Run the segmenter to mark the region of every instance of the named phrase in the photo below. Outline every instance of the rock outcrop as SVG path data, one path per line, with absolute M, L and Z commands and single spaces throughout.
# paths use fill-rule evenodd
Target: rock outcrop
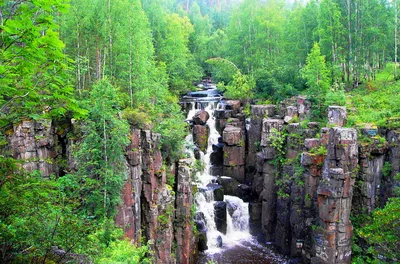
M 126 150 L 126 177 L 121 192 L 121 203 L 118 207 L 115 223 L 123 229 L 126 237 L 134 244 L 139 244 L 143 236 L 149 242 L 154 263 L 195 263 L 197 254 L 197 241 L 193 234 L 193 228 L 191 220 L 191 209 L 193 201 L 190 164 L 184 160 L 170 167 L 168 173 L 171 177 L 175 177 L 175 186 L 168 186 L 167 181 L 167 173 L 160 150 L 160 135 L 147 130 L 141 130 L 132 128 L 130 132 L 130 143 Z M 23 160 L 22 167 L 29 171 L 38 170 L 44 178 L 53 175 L 60 177 L 67 173 L 75 171 L 77 164 L 73 153 L 76 142 L 79 142 L 79 127 L 70 122 L 55 125 L 53 121 L 47 120 L 39 121 L 24 121 L 16 125 L 8 131 L 7 138 L 9 142 L 8 151 L 14 158 Z M 69 131 L 73 131 L 73 136 L 67 137 Z M 62 159 L 66 162 L 57 162 Z

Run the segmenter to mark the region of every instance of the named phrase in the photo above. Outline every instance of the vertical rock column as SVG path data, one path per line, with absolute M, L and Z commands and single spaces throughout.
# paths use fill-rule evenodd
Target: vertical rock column
M 358 182 L 359 180 L 359 188 L 353 200 L 354 209 L 361 214 L 364 209 L 369 213 L 378 205 L 376 203 L 379 198 L 379 194 L 381 187 L 382 171 L 384 163 L 385 155 L 383 155 L 386 149 L 373 148 L 372 146 L 364 145 L 359 145 L 359 169 L 360 167 Z
M 176 204 L 175 203 L 176 210 L 174 228 L 175 226 L 175 238 L 177 243 L 176 256 L 176 263 L 194 263 L 197 250 L 195 246 L 195 239 L 193 235 L 193 228 L 191 224 L 191 207 L 193 203 L 192 189 L 191 182 L 191 178 L 190 161 L 184 159 L 179 161 L 178 165 L 177 176 L 176 181 L 177 181 Z
M 142 203 L 142 226 L 145 236 L 148 241 L 152 241 L 151 245 L 151 249 L 154 253 L 154 259 L 155 263 L 172 263 L 171 255 L 173 236 L 173 229 L 172 225 L 174 213 L 174 198 L 172 194 L 172 189 L 166 185 L 166 174 L 162 167 L 162 160 L 161 153 L 159 149 L 160 135 L 147 130 L 141 132 L 142 160 L 142 195 L 141 199 Z
M 251 105 L 251 118 L 250 125 L 247 130 L 247 140 L 248 138 L 246 161 L 246 177 L 252 179 L 252 193 L 254 197 L 260 197 L 260 195 L 263 190 L 264 175 L 263 173 L 264 169 L 264 155 L 261 151 L 261 137 L 263 125 L 263 119 L 266 117 L 271 117 L 275 115 L 275 105 Z M 250 219 L 250 233 L 253 235 L 259 235 L 262 233 L 261 226 L 262 199 L 261 198 L 249 203 Z M 265 168 L 268 173 L 269 167 L 268 165 Z
M 257 154 L 260 150 L 261 138 L 262 127 L 263 119 L 266 117 L 273 117 L 275 114 L 275 105 L 251 105 L 251 118 L 250 125 L 247 132 L 248 136 L 248 150 L 246 162 L 246 167 L 249 172 L 254 171 L 256 164 L 257 158 Z
M 127 170 L 127 179 L 125 180 L 121 195 L 122 202 L 117 211 L 118 211 L 115 222 L 119 226 L 123 229 L 126 237 L 130 238 L 132 243 L 139 243 L 141 236 L 141 203 L 140 199 L 142 188 L 142 184 L 141 177 L 142 173 L 141 168 L 141 131 L 137 129 L 132 129 L 130 137 L 130 143 L 126 150 Z
M 241 183 L 245 183 L 245 172 L 244 168 L 245 160 L 245 140 L 244 131 L 239 127 L 228 125 L 223 131 L 223 140 L 225 144 L 223 148 L 224 156 L 223 160 L 224 170 L 224 175 L 231 177 L 235 179 Z
M 58 154 L 56 151 L 56 129 L 52 124 L 51 120 L 43 120 L 39 121 L 25 121 L 13 127 L 13 131 L 9 139 L 11 147 L 11 153 L 13 157 L 24 161 L 22 167 L 28 171 L 40 170 L 42 177 L 49 177 L 52 173 L 57 173 L 57 169 L 55 164 L 55 158 Z
M 307 151 L 302 153 L 301 160 L 301 164 L 304 169 L 304 203 L 303 209 L 304 213 L 304 219 L 302 224 L 305 237 L 294 236 L 292 240 L 292 256 L 294 251 L 298 254 L 301 254 L 306 263 L 310 262 L 312 247 L 312 227 L 317 224 L 318 212 L 318 204 L 317 200 L 318 198 L 317 191 L 321 176 L 323 164 L 325 159 L 325 155 L 321 153 L 317 154 L 308 152 L 321 146 L 321 139 L 312 138 L 306 139 L 305 140 L 304 144 Z M 297 239 L 304 240 L 301 247 L 294 250 L 293 245 L 297 242 Z
M 262 204 L 262 214 L 261 219 L 262 229 L 264 236 L 265 240 L 270 241 L 274 239 L 274 232 L 276 217 L 276 197 L 275 178 L 276 170 L 275 166 L 270 163 L 277 155 L 276 150 L 271 145 L 272 140 L 271 137 L 276 136 L 274 129 L 277 131 L 281 131 L 283 127 L 283 120 L 275 119 L 264 119 L 263 122 L 261 140 L 261 146 L 264 160 L 263 165 L 263 189 L 260 195 L 260 197 Z
M 395 130 L 392 130 L 388 132 L 387 139 L 389 146 L 388 160 L 391 165 L 391 171 L 389 177 L 389 178 L 386 182 L 384 190 L 384 192 L 388 194 L 390 198 L 393 194 L 393 190 L 395 186 L 400 186 L 400 182 L 395 180 L 394 176 L 400 173 L 400 132 Z
M 351 246 L 352 226 L 350 220 L 350 215 L 352 200 L 354 180 L 351 175 L 357 167 L 358 161 L 357 130 L 353 129 L 336 127 L 329 130 L 329 135 L 327 155 L 323 169 L 322 178 L 318 187 L 318 204 L 320 225 L 314 232 L 314 245 L 315 255 L 312 259 L 312 263 L 351 263 Z

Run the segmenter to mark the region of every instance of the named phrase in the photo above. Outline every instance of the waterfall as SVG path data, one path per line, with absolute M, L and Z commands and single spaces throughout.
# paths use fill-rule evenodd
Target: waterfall
M 207 148 L 204 153 L 200 151 L 200 156 L 201 160 L 204 164 L 204 168 L 203 172 L 199 173 L 197 183 L 199 191 L 195 196 L 195 200 L 197 207 L 197 212 L 201 212 L 205 223 L 208 249 L 206 253 L 211 255 L 222 251 L 225 249 L 238 244 L 243 239 L 251 238 L 249 231 L 249 220 L 248 203 L 244 203 L 239 197 L 224 195 L 224 201 L 227 205 L 227 231 L 226 235 L 218 231 L 214 219 L 215 215 L 214 206 L 214 190 L 207 185 L 214 183 L 217 177 L 211 175 L 210 170 L 211 166 L 210 157 L 213 151 L 213 145 L 218 144 L 218 140 L 221 136 L 216 129 L 216 121 L 214 115 L 214 111 L 220 106 L 215 102 L 208 102 L 204 110 L 208 112 L 209 118 L 206 123 L 209 130 L 209 134 L 207 144 Z M 186 120 L 191 121 L 197 112 L 201 110 L 201 104 L 192 102 Z M 193 145 L 193 135 L 191 134 L 186 137 L 187 145 Z M 222 249 L 218 243 L 218 237 L 222 238 Z M 193 149 L 190 156 L 194 159 Z
M 233 196 L 225 195 L 224 200 L 227 204 L 227 212 L 228 210 L 227 219 L 227 231 L 226 238 L 227 242 L 231 241 L 235 242 L 242 239 L 247 239 L 251 238 L 249 231 L 249 214 L 248 203 L 244 203 L 243 200 L 238 197 Z

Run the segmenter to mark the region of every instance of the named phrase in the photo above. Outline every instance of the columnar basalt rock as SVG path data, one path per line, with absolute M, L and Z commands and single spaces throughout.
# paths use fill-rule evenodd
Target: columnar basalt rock
M 30 121 L 25 121 L 13 126 L 13 130 L 10 134 L 9 139 L 11 151 L 11 154 L 14 158 L 25 161 L 22 165 L 23 168 L 29 171 L 39 170 L 43 177 L 48 177 L 52 174 L 58 174 L 57 164 L 55 161 L 56 157 L 61 154 L 56 151 L 57 143 L 58 144 L 56 127 L 52 125 L 52 120 Z
M 154 253 L 155 263 L 172 263 L 171 254 L 173 238 L 173 229 L 172 225 L 174 213 L 174 198 L 172 195 L 172 191 L 166 184 L 166 172 L 162 168 L 162 161 L 161 152 L 158 147 L 160 143 L 160 135 L 147 130 L 141 131 L 142 161 L 142 194 L 141 199 L 142 213 L 142 225 L 143 233 L 148 241 L 152 241 L 151 248 Z
M 245 183 L 245 173 L 244 169 L 245 161 L 245 134 L 242 128 L 233 126 L 228 124 L 223 131 L 222 137 L 225 144 L 223 148 L 223 155 L 224 175 L 231 177 L 235 179 L 241 183 Z
M 191 224 L 191 208 L 193 204 L 192 185 L 190 164 L 190 160 L 185 160 L 185 159 L 178 162 L 177 176 L 176 179 L 177 183 L 175 209 L 176 207 L 174 228 L 175 238 L 177 244 L 176 255 L 176 263 L 195 263 L 196 258 L 196 248 L 195 246 L 196 240 L 193 233 L 193 227 Z
M 314 247 L 315 255 L 312 259 L 312 263 L 351 263 L 351 246 L 352 226 L 350 220 L 350 215 L 352 200 L 354 180 L 352 175 L 357 167 L 358 161 L 357 131 L 355 129 L 341 128 L 336 127 L 329 130 L 329 136 L 327 157 L 324 164 L 322 178 L 318 187 L 318 204 L 320 224 L 314 233 L 315 242 Z
M 226 234 L 227 230 L 227 204 L 223 201 L 218 201 L 214 203 L 214 219 L 216 226 L 217 230 L 224 234 Z
M 248 173 L 250 174 L 254 173 L 257 159 L 256 155 L 260 150 L 261 138 L 263 118 L 268 117 L 273 117 L 275 114 L 275 105 L 251 105 L 251 119 L 249 128 L 247 132 L 248 136 L 248 151 L 246 159 L 246 165 Z
M 328 125 L 332 126 L 336 126 L 341 127 L 345 126 L 347 119 L 347 112 L 346 107 L 336 106 L 329 106 L 328 109 Z
M 278 153 L 274 146 L 271 145 L 274 137 L 279 136 L 277 133 L 283 129 L 284 120 L 276 119 L 264 119 L 263 122 L 261 138 L 261 145 L 264 161 L 262 173 L 263 183 L 263 189 L 260 195 L 260 197 L 262 204 L 262 228 L 264 235 L 266 241 L 274 240 L 275 234 L 275 230 L 274 230 L 276 218 L 276 199 L 277 197 L 275 184 L 276 168 L 275 166 L 271 164 L 271 161 L 277 157 Z
M 285 120 L 285 122 L 290 122 L 294 117 L 298 117 L 300 120 L 304 120 L 309 114 L 311 109 L 311 104 L 309 100 L 302 96 L 298 96 L 290 98 L 289 98 L 281 102 L 279 106 L 278 115 L 281 118 Z
M 389 144 L 388 157 L 388 161 L 390 164 L 390 174 L 388 178 L 384 183 L 384 187 L 383 191 L 388 196 L 381 202 L 386 202 L 387 197 L 388 197 L 392 196 L 393 192 L 394 186 L 400 186 L 400 182 L 399 181 L 395 179 L 395 175 L 399 174 L 400 172 L 400 131 L 396 130 L 390 130 L 387 134 L 387 141 Z
M 357 179 L 359 188 L 355 189 L 355 194 L 353 200 L 353 208 L 357 213 L 361 213 L 365 212 L 369 213 L 379 205 L 379 201 L 382 198 L 380 192 L 382 184 L 383 169 L 385 158 L 384 154 L 386 151 L 385 147 L 379 147 L 374 143 L 369 145 L 367 144 L 359 144 L 359 171 Z
M 122 200 L 121 204 L 118 208 L 115 223 L 123 229 L 126 237 L 130 238 L 132 243 L 136 243 L 140 241 L 141 235 L 141 200 L 140 200 L 142 189 L 142 185 L 141 174 L 142 176 L 141 165 L 142 160 L 141 153 L 141 131 L 138 129 L 131 129 L 130 142 L 126 152 L 127 168 L 127 178 L 124 183 L 121 196 Z

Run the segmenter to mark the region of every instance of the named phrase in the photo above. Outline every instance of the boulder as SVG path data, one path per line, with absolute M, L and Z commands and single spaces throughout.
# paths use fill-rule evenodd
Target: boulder
M 221 248 L 223 244 L 223 241 L 221 236 L 218 236 L 216 240 L 217 244 L 217 247 Z
M 203 151 L 205 151 L 207 149 L 208 141 L 208 129 L 206 126 L 198 125 L 194 125 L 193 128 L 193 135 L 194 143 Z
M 214 203 L 214 218 L 217 230 L 222 233 L 225 234 L 226 234 L 227 230 L 227 206 L 225 202 L 221 201 L 218 201 Z
M 199 239 L 198 244 L 198 250 L 200 251 L 204 251 L 208 249 L 207 242 L 207 233 L 204 231 L 200 231 L 198 235 Z
M 205 125 L 209 118 L 210 117 L 208 112 L 204 110 L 201 110 L 194 115 L 193 119 L 193 123 L 197 125 Z

